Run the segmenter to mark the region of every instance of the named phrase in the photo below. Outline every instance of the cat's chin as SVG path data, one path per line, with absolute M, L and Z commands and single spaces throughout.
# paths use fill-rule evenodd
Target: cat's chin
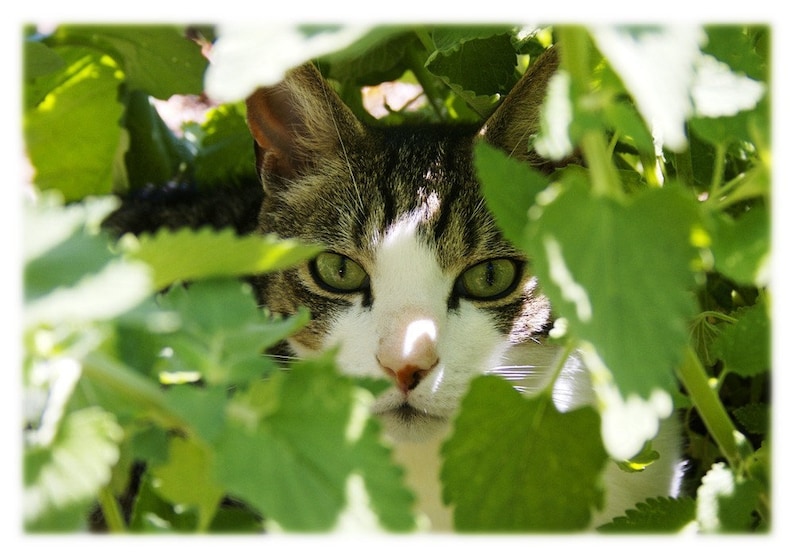
M 376 412 L 376 416 L 381 419 L 387 435 L 396 441 L 423 442 L 435 437 L 444 431 L 448 424 L 448 418 L 423 412 L 407 403 L 404 403 L 393 408 Z

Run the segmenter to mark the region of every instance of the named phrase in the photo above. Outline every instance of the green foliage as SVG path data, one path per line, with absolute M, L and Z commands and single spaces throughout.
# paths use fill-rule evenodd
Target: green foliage
M 566 164 L 548 178 L 487 145 L 476 145 L 474 163 L 488 205 L 507 237 L 526 252 L 559 318 L 553 331 L 568 348 L 580 347 L 597 384 L 598 407 L 559 413 L 545 392 L 529 399 L 491 376 L 473 381 L 443 452 L 442 483 L 459 531 L 562 531 L 583 528 L 601 499 L 598 474 L 610 455 L 632 470 L 656 459 L 640 426 L 655 425 L 676 405 L 685 419 L 692 489 L 679 499 L 651 498 L 600 529 L 604 532 L 743 532 L 768 530 L 770 517 L 771 171 L 768 28 L 751 26 L 551 28 L 530 30 L 492 24 L 488 26 L 384 26 L 353 32 L 341 26 L 311 26 L 257 36 L 256 53 L 291 51 L 276 73 L 313 56 L 355 112 L 367 121 L 360 87 L 400 79 L 421 85 L 427 101 L 417 112 L 392 107 L 386 122 L 481 120 L 550 42 L 561 50 L 562 64 L 542 109 L 541 132 L 527 141 L 550 160 L 576 155 L 586 165 Z M 63 25 L 47 36 L 29 35 L 24 42 L 23 132 L 36 187 L 24 215 L 24 523 L 27 531 L 72 531 L 87 528 L 90 511 L 99 506 L 109 530 L 145 532 L 328 531 L 357 521 L 398 532 L 416 529 L 412 498 L 367 406 L 381 385 L 343 376 L 329 355 L 294 364 L 275 363 L 263 352 L 305 324 L 307 311 L 284 319 L 259 308 L 242 276 L 293 266 L 319 251 L 287 240 L 235 235 L 229 230 L 164 231 L 113 241 L 98 226 L 115 205 L 112 195 L 172 181 L 188 181 L 205 190 L 255 176 L 250 137 L 244 123 L 243 94 L 211 109 L 204 120 L 172 132 L 161 119 L 152 100 L 214 91 L 218 74 L 238 90 L 251 86 L 244 68 L 215 73 L 182 28 L 170 26 Z M 128 520 L 118 504 L 137 462 L 149 463 Z M 217 65 L 223 65 L 220 47 L 235 35 L 219 30 Z M 629 406 L 644 422 L 621 420 Z
M 493 377 L 482 377 L 473 381 L 456 420 L 454 434 L 445 444 L 444 453 L 446 458 L 441 475 L 445 490 L 445 500 L 455 504 L 455 527 L 464 531 L 516 532 L 521 531 L 570 531 L 585 528 L 589 522 L 591 507 L 601 504 L 601 490 L 598 486 L 598 478 L 607 458 L 599 438 L 599 417 L 590 407 L 566 413 L 557 411 L 548 393 L 531 400 L 525 399 L 507 382 Z M 504 410 L 505 414 L 493 414 L 498 410 Z

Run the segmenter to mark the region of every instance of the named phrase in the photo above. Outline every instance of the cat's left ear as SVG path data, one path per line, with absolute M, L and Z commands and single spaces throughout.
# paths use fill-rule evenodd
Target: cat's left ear
M 287 72 L 282 82 L 274 86 L 258 89 L 246 99 L 246 121 L 255 140 L 257 168 L 261 176 L 269 174 L 284 178 L 291 179 L 313 170 L 335 156 L 342 157 L 345 146 L 355 141 L 362 133 L 362 125 L 310 62 Z
M 496 110 L 487 120 L 481 129 L 479 135 L 491 144 L 502 149 L 512 156 L 542 167 L 544 162 L 531 148 L 529 144 L 530 137 L 539 131 L 540 110 L 548 89 L 549 82 L 559 66 L 559 55 L 557 47 L 551 47 L 541 54 L 530 67 Z

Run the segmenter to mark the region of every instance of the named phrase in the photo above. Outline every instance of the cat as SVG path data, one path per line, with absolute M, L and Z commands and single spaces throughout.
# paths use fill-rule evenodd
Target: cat
M 311 322 L 277 350 L 289 356 L 310 357 L 335 347 L 339 368 L 350 375 L 376 375 L 391 381 L 392 387 L 377 398 L 372 408 L 393 443 L 395 456 L 406 472 L 406 482 L 418 495 L 419 509 L 433 530 L 446 531 L 452 528 L 451 510 L 441 502 L 439 446 L 449 433 L 450 423 L 471 380 L 478 375 L 528 372 L 520 382 L 529 393 L 544 388 L 559 350 L 548 341 L 554 315 L 524 255 L 503 236 L 483 199 L 472 162 L 473 144 L 482 140 L 546 172 L 554 167 L 529 148 L 529 138 L 538 131 L 539 113 L 550 78 L 558 69 L 558 53 L 552 47 L 537 59 L 491 116 L 478 126 L 443 124 L 372 126 L 359 121 L 310 62 L 290 71 L 279 85 L 259 89 L 246 100 L 248 126 L 254 138 L 257 169 L 265 192 L 255 230 L 324 245 L 325 250 L 305 265 L 251 280 L 260 303 L 274 312 L 289 315 L 306 306 L 311 312 Z M 680 475 L 680 442 L 675 418 L 665 422 L 653 446 L 661 458 L 640 475 L 625 473 L 611 462 L 605 473 L 605 508 L 594 513 L 590 527 L 596 527 L 648 497 L 675 495 Z M 588 373 L 574 353 L 554 386 L 554 401 L 562 411 L 594 402 Z

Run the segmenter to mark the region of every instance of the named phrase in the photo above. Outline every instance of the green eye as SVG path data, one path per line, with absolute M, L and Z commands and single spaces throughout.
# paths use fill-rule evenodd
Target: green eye
M 520 265 L 515 261 L 508 259 L 491 259 L 473 266 L 468 269 L 459 277 L 456 285 L 458 292 L 462 297 L 480 300 L 490 300 L 499 299 L 513 290 L 521 275 Z
M 331 291 L 342 293 L 360 291 L 368 286 L 369 278 L 363 268 L 354 261 L 340 254 L 329 252 L 325 252 L 318 255 L 312 263 L 311 270 L 316 280 L 322 287 Z

